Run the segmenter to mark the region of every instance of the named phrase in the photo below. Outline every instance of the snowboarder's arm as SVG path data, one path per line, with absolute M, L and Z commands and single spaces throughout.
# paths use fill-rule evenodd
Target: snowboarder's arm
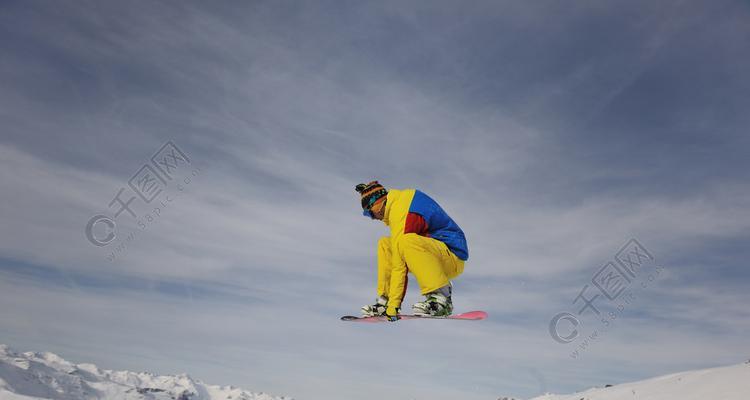
M 377 252 L 378 254 L 378 265 L 377 288 L 377 296 L 380 297 L 388 298 L 389 294 L 389 287 L 391 276 L 391 270 L 390 266 L 391 258 L 391 240 L 390 236 L 384 236 L 379 239 Z
M 383 282 L 388 282 L 390 291 L 386 294 L 391 301 L 389 301 L 389 307 L 399 308 L 405 295 L 408 282 L 408 267 L 405 263 L 398 241 L 407 233 L 415 233 L 424 236 L 429 236 L 429 229 L 427 224 L 423 217 L 416 213 L 408 213 L 404 222 L 396 229 L 396 225 L 392 226 L 391 235 L 391 241 L 392 251 L 390 276 L 384 276 Z M 393 237 L 398 238 L 393 241 Z
M 400 307 L 406 291 L 408 268 L 404 260 L 401 241 L 405 230 L 406 214 L 401 219 L 390 224 L 391 230 L 391 264 L 389 285 L 388 304 L 389 311 L 394 312 L 395 309 Z
M 394 248 L 393 248 L 391 261 L 392 265 L 390 281 L 390 289 L 388 305 L 389 312 L 396 308 L 400 308 L 403 299 L 405 295 L 408 269 L 402 255 L 399 240 L 392 241 Z M 403 236 L 404 235 L 400 235 L 399 239 Z

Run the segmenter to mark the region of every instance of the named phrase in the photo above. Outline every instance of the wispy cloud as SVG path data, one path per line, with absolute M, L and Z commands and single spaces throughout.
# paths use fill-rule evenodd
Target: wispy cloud
M 163 373 L 186 371 L 198 378 L 303 398 L 377 398 L 384 385 L 406 398 L 476 398 L 577 390 L 586 385 L 640 378 L 672 370 L 728 362 L 746 345 L 746 252 L 748 200 L 746 114 L 747 58 L 738 46 L 749 35 L 747 6 L 728 2 L 722 7 L 695 2 L 560 5 L 552 3 L 478 3 L 466 8 L 447 1 L 427 4 L 255 3 L 226 5 L 174 2 L 132 5 L 97 2 L 53 5 L 28 2 L 5 5 L 0 20 L 0 117 L 4 123 L 0 141 L 0 277 L 0 334 L 16 348 L 52 350 L 72 360 L 93 361 L 105 368 L 156 369 Z M 340 324 L 336 317 L 353 312 L 374 297 L 375 240 L 387 231 L 360 215 L 353 185 L 373 177 L 390 187 L 419 187 L 434 196 L 467 232 L 471 256 L 465 274 L 455 282 L 457 307 L 489 310 L 491 319 L 480 324 L 404 324 L 364 327 Z M 546 332 L 550 317 L 567 306 L 596 270 L 632 236 L 642 240 L 668 272 L 604 339 L 576 360 Z M 97 248 L 85 240 L 84 225 L 93 214 L 115 212 L 108 205 L 120 187 L 169 139 L 186 152 L 200 173 L 145 231 L 127 214 L 117 218 L 119 241 L 133 231 L 138 235 L 112 262 L 107 259 L 112 247 Z M 153 204 L 133 203 L 140 216 L 153 211 Z

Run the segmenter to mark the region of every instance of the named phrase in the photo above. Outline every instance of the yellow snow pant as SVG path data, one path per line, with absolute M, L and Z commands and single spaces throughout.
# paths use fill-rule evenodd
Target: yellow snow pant
M 445 243 L 428 237 L 418 235 L 413 233 L 400 235 L 398 245 L 394 245 L 390 237 L 382 237 L 378 243 L 378 296 L 390 297 L 389 304 L 400 304 L 406 292 L 406 285 L 404 285 L 403 292 L 399 294 L 390 293 L 390 288 L 393 257 L 392 249 L 396 248 L 401 253 L 396 256 L 406 263 L 407 271 L 412 273 L 416 278 L 423 295 L 436 290 L 449 284 L 449 280 L 455 278 L 463 272 L 465 263 L 449 250 Z M 404 282 L 408 278 L 404 276 Z

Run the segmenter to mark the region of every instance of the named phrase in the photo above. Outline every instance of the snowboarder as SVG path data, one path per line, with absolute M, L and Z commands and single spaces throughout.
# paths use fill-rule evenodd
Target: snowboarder
M 367 316 L 385 316 L 392 321 L 397 320 L 402 301 L 406 292 L 408 271 L 415 276 L 425 300 L 412 305 L 413 313 L 417 315 L 446 316 L 452 313 L 453 307 L 451 298 L 452 290 L 451 280 L 463 272 L 468 253 L 467 243 L 463 231 L 434 200 L 424 193 L 416 189 L 387 190 L 376 181 L 356 185 L 355 189 L 361 196 L 363 215 L 382 222 L 390 228 L 390 235 L 379 239 L 377 249 L 378 282 L 376 303 L 362 307 L 362 315 Z

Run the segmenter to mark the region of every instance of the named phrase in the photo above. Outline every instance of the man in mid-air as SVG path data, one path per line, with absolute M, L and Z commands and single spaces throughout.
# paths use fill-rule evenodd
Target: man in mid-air
M 364 215 L 376 220 L 380 220 L 390 228 L 390 235 L 379 239 L 377 249 L 378 282 L 376 303 L 362 307 L 363 316 L 385 316 L 392 321 L 397 320 L 402 301 L 406 292 L 408 271 L 414 275 L 426 299 L 412 306 L 413 313 L 418 315 L 445 316 L 452 314 L 452 287 L 450 280 L 461 274 L 468 256 L 467 242 L 463 231 L 434 200 L 424 193 L 416 189 L 387 190 L 376 181 L 356 185 L 355 189 L 360 195 Z

